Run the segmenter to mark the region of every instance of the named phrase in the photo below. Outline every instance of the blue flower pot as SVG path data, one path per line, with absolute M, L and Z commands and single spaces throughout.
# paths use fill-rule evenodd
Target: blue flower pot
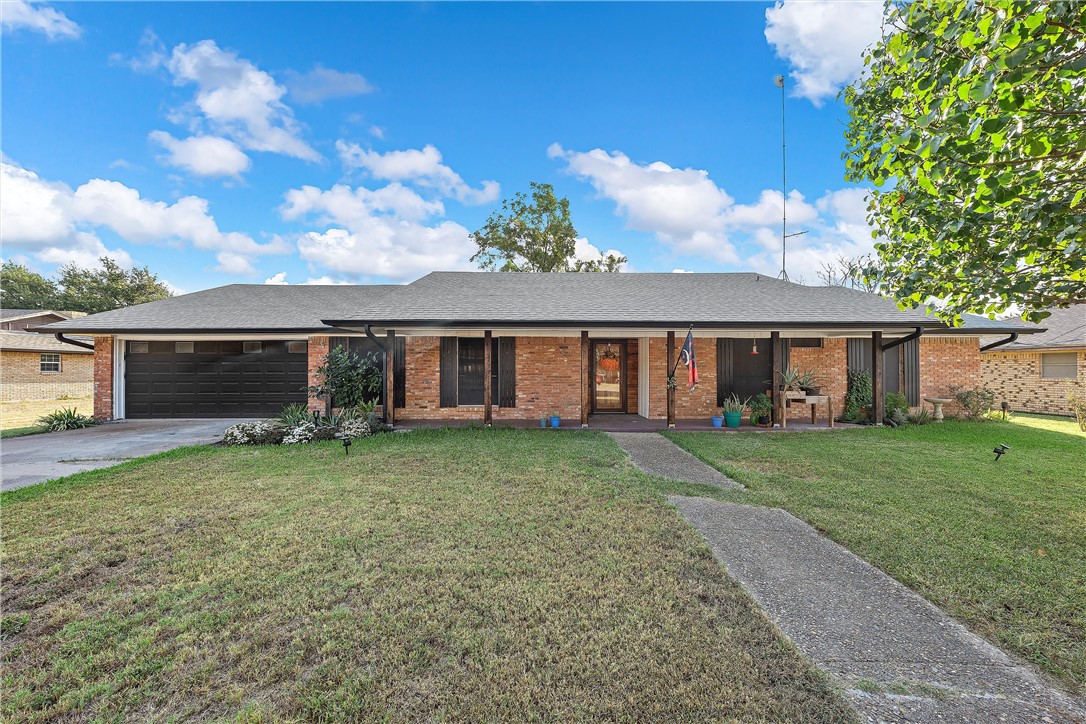
M 738 428 L 741 422 L 742 412 L 724 412 L 724 418 L 726 427 L 731 428 Z
M 715 428 L 721 428 L 724 422 L 724 418 L 720 416 L 712 416 L 711 418 L 712 426 Z
M 550 420 L 550 424 L 552 428 L 559 428 L 560 424 L 560 416 L 552 416 L 548 419 Z

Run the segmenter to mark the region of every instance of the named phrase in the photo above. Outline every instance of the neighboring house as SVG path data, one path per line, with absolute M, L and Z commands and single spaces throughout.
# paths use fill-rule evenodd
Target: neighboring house
M 94 351 L 30 332 L 4 329 L 0 331 L 0 399 L 6 402 L 28 400 L 87 397 L 93 393 Z M 52 322 L 67 319 L 63 315 L 39 310 L 18 320 L 31 319 Z
M 948 394 L 952 385 L 980 385 L 979 336 L 1035 331 L 1016 323 L 981 320 L 973 327 L 952 329 L 918 310 L 900 311 L 892 300 L 840 287 L 809 287 L 756 274 L 434 272 L 408 285 L 302 286 L 232 285 L 48 325 L 41 331 L 95 335 L 95 414 L 101 418 L 271 416 L 287 404 L 308 401 L 304 388 L 331 345 L 343 344 L 359 352 L 388 350 L 383 398 L 394 400 L 388 416 L 396 420 L 523 420 L 553 413 L 585 426 L 593 413 L 620 413 L 670 421 L 680 418 L 708 419 L 724 396 L 735 393 L 743 397 L 767 390 L 775 369 L 791 366 L 815 370 L 840 410 L 850 368 L 870 368 L 889 390 L 899 390 L 915 406 L 926 396 Z M 678 389 L 669 393 L 666 379 L 691 324 L 702 384 L 688 393 L 683 366 L 677 370 Z M 789 417 L 810 414 L 794 405 Z
M 70 319 L 74 316 L 82 316 L 82 313 L 62 312 L 47 310 L 21 309 L 2 309 L 0 313 L 0 330 L 24 330 L 53 322 Z
M 984 383 L 995 392 L 997 402 L 1006 402 L 1012 410 L 1064 415 L 1069 415 L 1068 394 L 1073 389 L 1086 390 L 1086 305 L 1078 305 L 1063 309 L 1057 309 L 1036 328 L 1046 330 L 981 353 L 981 372 Z

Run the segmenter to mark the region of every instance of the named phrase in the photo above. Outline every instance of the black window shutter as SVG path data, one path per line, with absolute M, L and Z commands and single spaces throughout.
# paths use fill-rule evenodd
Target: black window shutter
M 406 382 L 405 378 L 406 370 L 406 337 L 394 337 L 394 386 L 393 395 L 395 408 L 406 408 Z
M 717 338 L 717 406 L 722 405 L 725 398 L 730 394 L 733 384 L 733 346 L 731 338 Z
M 439 371 L 440 383 L 440 407 L 457 407 L 457 342 L 456 337 L 441 337 Z
M 496 378 L 493 384 L 495 396 L 492 402 L 500 407 L 516 408 L 516 337 L 501 337 L 496 339 L 496 353 L 494 357 Z
M 902 355 L 903 359 L 904 392 L 909 406 L 916 406 L 920 404 L 919 340 L 915 339 L 904 343 Z
M 847 349 L 847 367 L 849 372 L 856 372 L 864 370 L 870 371 L 870 340 L 866 340 L 862 338 L 849 338 L 846 343 Z
M 782 356 L 781 367 L 782 371 L 789 369 L 791 367 L 790 358 L 790 350 L 791 348 L 790 339 L 784 337 L 781 341 Z

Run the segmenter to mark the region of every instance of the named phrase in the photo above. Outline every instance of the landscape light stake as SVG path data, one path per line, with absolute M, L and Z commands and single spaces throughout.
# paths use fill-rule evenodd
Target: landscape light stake
M 349 448 L 351 444 L 351 440 L 350 437 L 344 436 L 342 439 L 342 443 L 344 448 L 345 456 L 349 456 Z
M 1010 447 L 1005 444 L 1000 444 L 992 451 L 996 454 L 995 461 L 998 462 L 1001 456 L 1005 454 L 1009 451 Z

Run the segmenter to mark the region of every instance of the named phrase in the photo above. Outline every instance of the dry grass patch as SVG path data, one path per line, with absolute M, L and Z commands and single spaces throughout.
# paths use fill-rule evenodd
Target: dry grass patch
M 0 429 L 7 430 L 13 428 L 33 428 L 40 417 L 63 408 L 75 408 L 83 414 L 93 414 L 93 396 L 73 398 L 64 398 L 44 400 L 27 400 L 15 402 L 6 402 L 0 403 Z
M 821 675 L 799 657 L 719 566 L 697 536 L 659 496 L 637 492 L 645 483 L 610 440 L 598 434 L 499 430 L 416 431 L 357 441 L 347 459 L 338 445 L 244 449 L 193 448 L 74 477 L 70 483 L 16 491 L 3 497 L 3 717 L 12 722 L 72 718 L 252 718 L 388 720 L 847 720 L 852 716 Z

